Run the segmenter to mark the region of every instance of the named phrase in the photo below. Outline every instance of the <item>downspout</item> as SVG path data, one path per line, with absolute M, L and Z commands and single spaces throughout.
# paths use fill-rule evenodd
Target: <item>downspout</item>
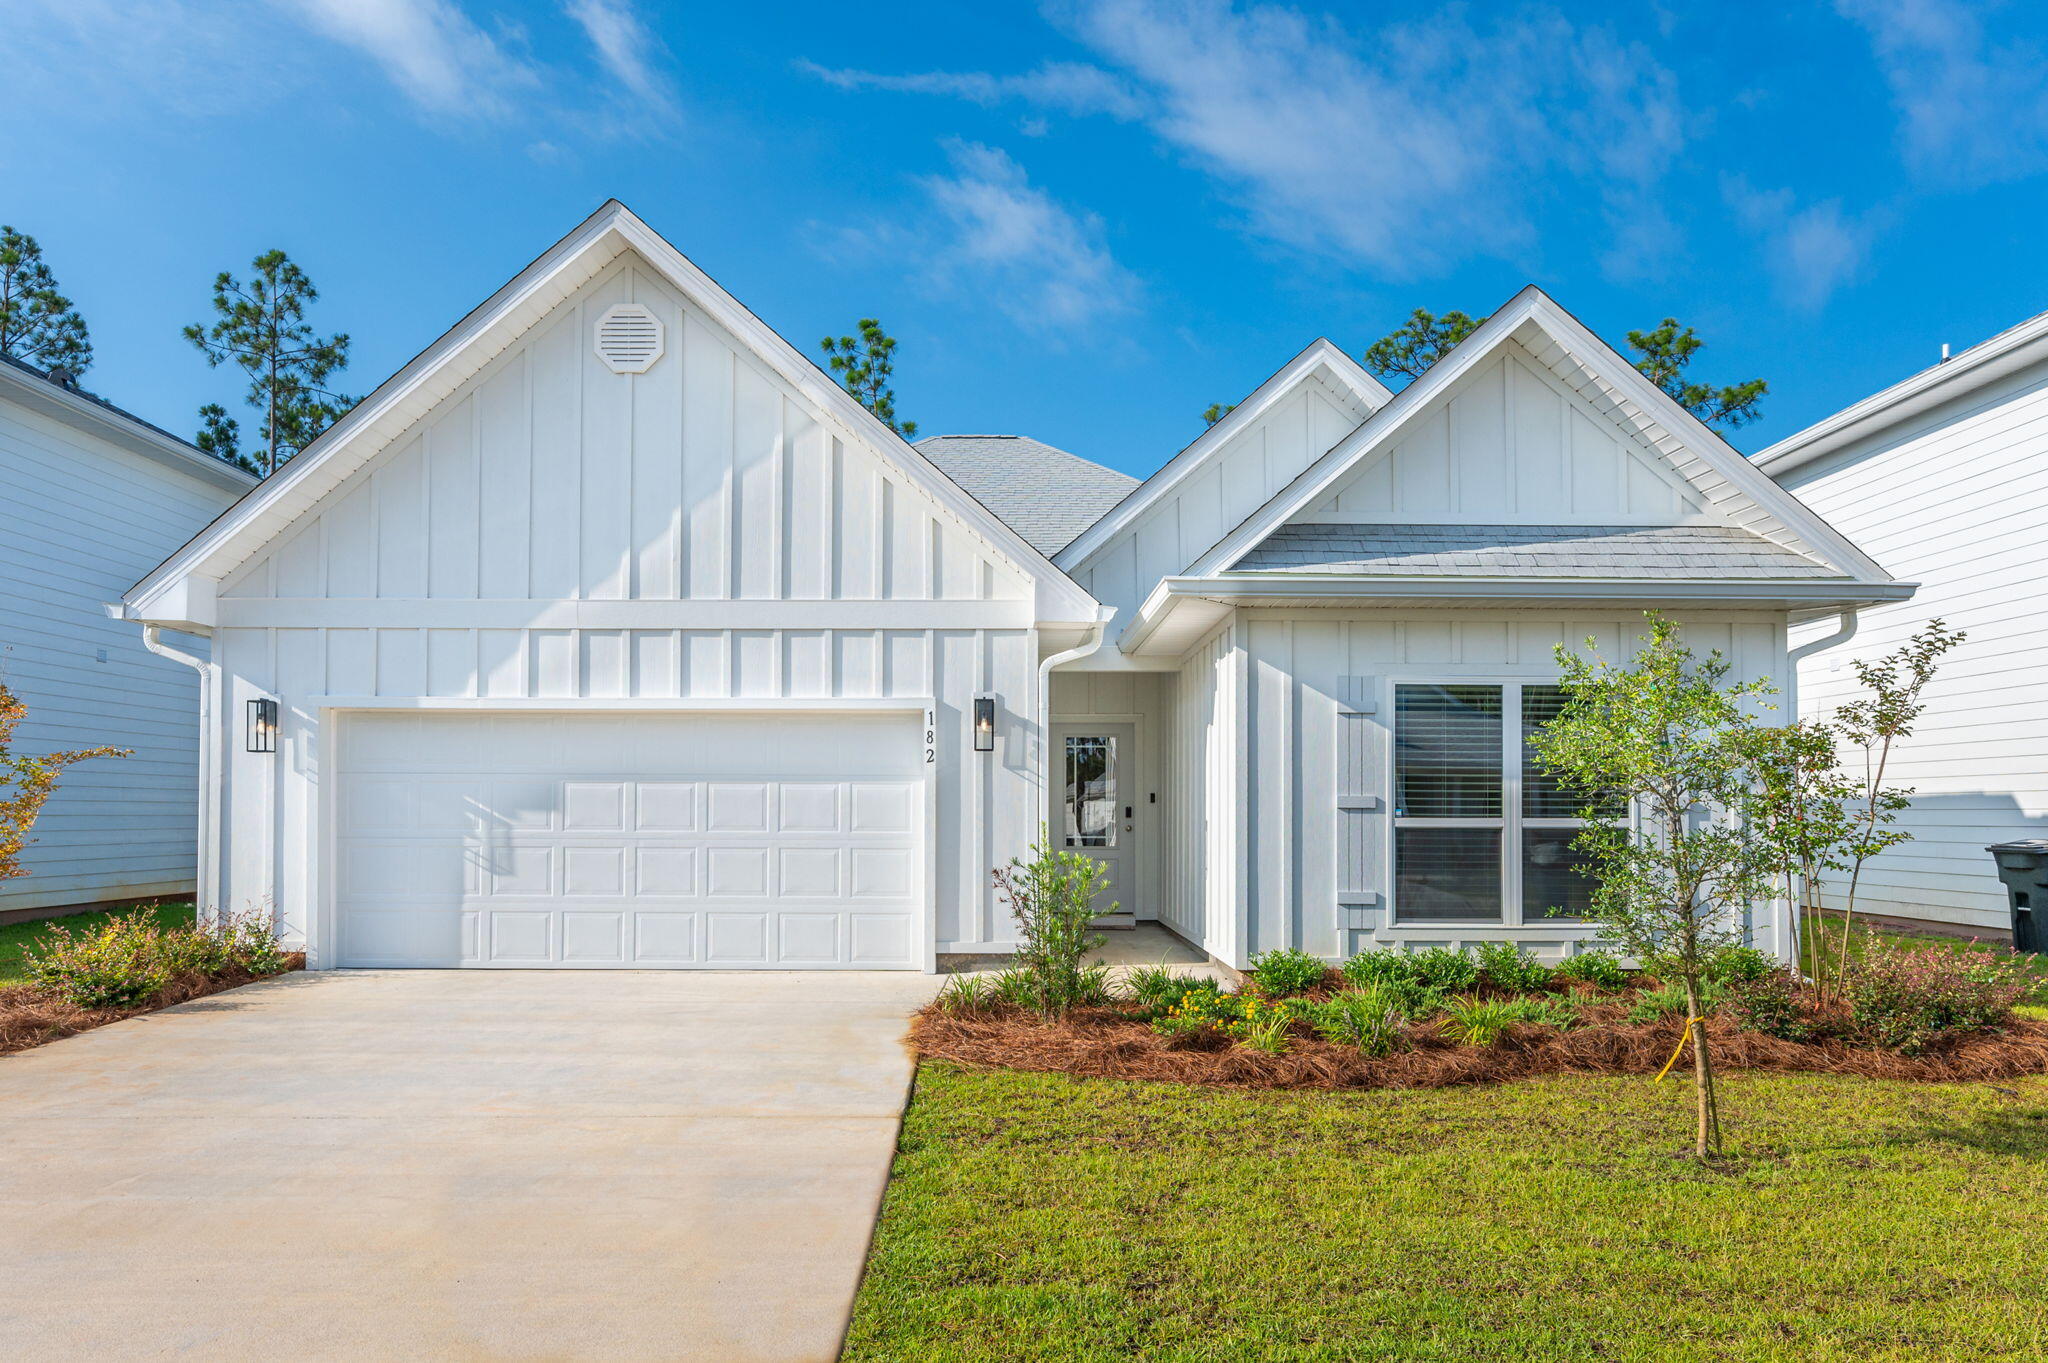
M 1849 608 L 1838 612 L 1838 626 L 1833 632 L 1810 641 L 1788 652 L 1788 678 L 1792 691 L 1790 698 L 1792 717 L 1798 719 L 1800 706 L 1798 666 L 1804 659 L 1848 641 L 1856 634 L 1860 623 L 1860 608 Z M 1801 877 L 1793 877 L 1794 900 L 1788 907 L 1789 931 L 1786 935 L 1790 963 L 1796 968 L 1803 955 L 1802 939 L 1805 925 L 1802 921 L 1803 908 L 1814 895 Z
M 195 887 L 196 911 L 202 923 L 215 899 L 213 891 L 216 866 L 214 832 L 219 826 L 219 784 L 214 778 L 216 737 L 212 728 L 218 667 L 212 662 L 163 642 L 159 624 L 143 623 L 142 641 L 150 652 L 193 668 L 199 673 L 200 687 L 197 856 Z
M 1050 679 L 1053 669 L 1095 654 L 1106 641 L 1108 627 L 1117 612 L 1113 607 L 1103 609 L 1099 618 L 1092 626 L 1092 636 L 1080 645 L 1048 656 L 1039 664 L 1036 719 L 1045 758 L 1039 765 L 1039 779 L 1041 790 L 1040 810 L 1042 819 L 1049 815 L 1049 806 L 1045 798 L 1049 791 L 1052 756 L 1050 742 Z

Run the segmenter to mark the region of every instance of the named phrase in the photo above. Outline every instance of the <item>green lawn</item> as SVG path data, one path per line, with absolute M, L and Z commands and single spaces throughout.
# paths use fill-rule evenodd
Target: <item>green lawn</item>
M 980 1073 L 923 1065 L 849 1337 L 848 1360 L 1457 1360 L 2038 1360 L 2048 1331 L 2041 1210 L 2048 1205 L 2048 1079 L 2021 1080 L 2017 1100 L 1980 1085 L 1919 1086 L 1816 1076 L 1734 1076 L 1723 1099 L 1735 1159 L 1718 1172 L 1673 1155 L 1688 1140 L 1688 1089 L 1631 1078 L 1572 1077 L 1466 1090 L 1261 1094 L 1016 1073 Z
M 63 926 L 75 929 L 94 927 L 116 914 L 153 914 L 161 925 L 168 927 L 190 924 L 194 916 L 193 904 L 162 904 L 154 908 L 140 908 L 91 912 L 9 925 L 0 927 L 0 986 L 22 983 L 26 978 L 25 951 L 34 946 L 54 927 Z

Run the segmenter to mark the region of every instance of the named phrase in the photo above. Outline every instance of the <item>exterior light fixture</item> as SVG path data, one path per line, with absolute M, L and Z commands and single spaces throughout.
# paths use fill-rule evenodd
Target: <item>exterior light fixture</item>
M 267 698 L 250 699 L 246 704 L 245 749 L 253 753 L 273 753 L 277 751 L 277 739 L 279 724 L 278 701 Z
M 978 752 L 992 752 L 994 747 L 995 727 L 995 698 L 991 696 L 977 696 L 974 701 L 973 718 L 973 749 Z

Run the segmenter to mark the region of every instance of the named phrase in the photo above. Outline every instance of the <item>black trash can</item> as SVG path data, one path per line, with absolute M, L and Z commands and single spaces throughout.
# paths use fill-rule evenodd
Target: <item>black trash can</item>
M 2048 941 L 2043 938 L 2044 917 L 2048 917 L 2048 839 L 2026 839 L 1992 845 L 1986 849 L 1993 855 L 1999 876 L 2008 891 L 2014 951 L 2040 953 L 2048 948 Z

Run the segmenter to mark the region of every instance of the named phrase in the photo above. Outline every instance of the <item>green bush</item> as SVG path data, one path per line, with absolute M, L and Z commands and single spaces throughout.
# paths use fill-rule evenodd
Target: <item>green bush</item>
M 26 953 L 30 983 L 74 1006 L 84 1008 L 127 1008 L 151 1005 L 180 979 L 238 973 L 260 976 L 282 972 L 290 962 L 270 924 L 262 918 L 227 918 L 214 923 L 166 928 L 144 915 L 122 914 L 85 931 L 53 926 L 45 944 Z
M 1716 951 L 1706 962 L 1706 977 L 1717 985 L 1733 985 L 1759 980 L 1780 969 L 1779 961 L 1756 948 L 1741 946 L 1728 946 Z
M 1089 928 L 1094 917 L 1117 910 L 1115 902 L 1100 906 L 1096 901 L 1108 884 L 1107 868 L 1085 854 L 1054 849 L 1043 825 L 1027 859 L 1015 859 L 992 873 L 994 886 L 1016 921 L 1020 942 L 1015 970 L 1028 975 L 1028 983 L 1011 985 L 1006 997 L 1051 1017 L 1062 1017 L 1073 1007 L 1107 1001 L 1111 994 L 1106 969 L 1086 966 L 1086 958 L 1104 939 Z
M 1562 1029 L 1576 1024 L 1579 1013 L 1578 1005 L 1571 999 L 1559 997 L 1525 996 L 1509 999 L 1482 999 L 1467 995 L 1451 999 L 1439 1026 L 1448 1037 L 1465 1045 L 1490 1046 L 1498 1043 L 1512 1027 L 1519 1025 L 1544 1026 Z
M 1533 993 L 1544 989 L 1551 984 L 1554 972 L 1517 944 L 1510 942 L 1488 942 L 1478 948 L 1476 965 L 1481 978 L 1496 989 L 1513 994 Z
M 1628 983 L 1630 973 L 1613 954 L 1602 950 L 1588 950 L 1566 957 L 1556 969 L 1557 978 L 1582 983 L 1604 990 L 1618 990 Z
M 977 1014 L 987 1012 L 1003 999 L 997 981 L 987 976 L 970 974 L 952 977 L 941 989 L 935 999 L 935 1004 L 941 1012 L 952 1016 Z
M 1789 969 L 1780 969 L 1730 987 L 1728 1010 L 1745 1029 L 1793 1042 L 1812 1040 L 1817 1030 L 1803 1004 L 1804 986 L 1797 974 Z
M 1626 1019 L 1632 1023 L 1654 1022 L 1673 1015 L 1683 1019 L 1687 1014 L 1688 1003 L 1683 982 L 1674 980 L 1640 992 L 1636 995 Z M 1700 999 L 1703 1012 L 1710 1014 L 1719 1006 L 1724 992 L 1721 986 L 1711 981 L 1702 981 Z
M 1283 1054 L 1289 1049 L 1291 1027 L 1297 1016 L 1296 1007 L 1289 1000 L 1269 998 L 1259 993 L 1248 992 L 1230 997 L 1234 1002 L 1234 1014 L 1219 1022 L 1220 1030 L 1243 1046 L 1275 1055 Z
M 1252 979 L 1261 992 L 1276 998 L 1289 997 L 1303 993 L 1321 984 L 1328 969 L 1324 961 L 1304 951 L 1284 948 L 1268 951 L 1251 957 Z
M 1425 987 L 1449 992 L 1469 988 L 1478 981 L 1478 968 L 1474 961 L 1463 952 L 1446 948 L 1434 948 L 1408 956 L 1413 979 Z
M 1373 982 L 1359 988 L 1342 991 L 1325 1001 L 1304 1006 L 1303 1017 L 1326 1041 L 1353 1046 L 1365 1056 L 1380 1057 L 1389 1054 L 1403 1039 L 1402 1027 L 1408 1016 L 1401 986 L 1385 982 Z
M 1344 962 L 1339 969 L 1348 983 L 1361 987 L 1382 982 L 1410 983 L 1417 980 L 1413 956 L 1397 948 L 1383 948 L 1357 954 Z
M 1851 1022 L 1866 1040 L 1912 1056 L 1947 1036 L 2004 1021 L 2028 989 L 2023 963 L 1986 952 L 1903 947 L 1874 942 L 1864 956 L 1850 965 L 1846 988 Z
M 1133 968 L 1126 975 L 1124 982 L 1125 992 L 1132 1000 L 1146 1008 L 1159 1008 L 1170 999 L 1178 997 L 1181 978 L 1167 965 L 1153 965 Z

